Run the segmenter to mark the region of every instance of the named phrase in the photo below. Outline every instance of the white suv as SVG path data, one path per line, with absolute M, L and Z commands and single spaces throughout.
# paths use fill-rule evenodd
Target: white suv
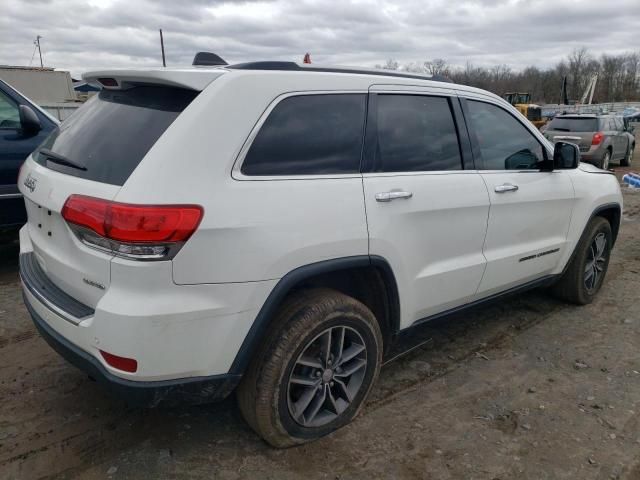
M 226 396 L 236 389 L 240 409 L 250 425 L 273 446 L 289 446 L 317 438 L 350 422 L 362 406 L 394 341 L 421 323 L 510 292 L 552 283 L 560 296 L 579 304 L 589 303 L 602 284 L 620 222 L 622 197 L 614 175 L 578 161 L 578 147 L 565 143 L 551 144 L 507 102 L 485 91 L 423 77 L 390 72 L 305 66 L 287 62 L 259 62 L 224 67 L 147 70 L 113 70 L 88 73 L 83 78 L 104 88 L 60 126 L 26 162 L 18 179 L 30 218 L 21 232 L 20 270 L 26 305 L 43 337 L 68 360 L 130 399 L 147 405 L 179 401 L 202 402 Z

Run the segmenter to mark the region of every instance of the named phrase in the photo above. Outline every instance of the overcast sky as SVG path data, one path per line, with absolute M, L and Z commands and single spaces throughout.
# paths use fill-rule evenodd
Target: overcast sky
M 464 65 L 468 60 L 478 65 L 508 64 L 516 70 L 532 63 L 544 67 L 555 63 L 577 47 L 586 46 L 594 54 L 609 53 L 614 54 L 640 49 L 640 0 L 321 0 L 224 1 L 220 0 L 0 0 L 0 64 L 29 65 L 34 50 L 33 39 L 40 34 L 45 65 L 70 70 L 76 75 L 86 70 L 108 67 L 156 66 L 161 64 L 158 29 L 163 27 L 168 66 L 189 65 L 196 51 L 205 50 L 216 52 L 230 62 L 271 59 L 301 61 L 305 52 L 310 52 L 314 63 L 372 66 L 391 57 L 401 62 L 418 62 L 439 57 L 455 65 Z M 36 54 L 32 64 L 40 64 Z

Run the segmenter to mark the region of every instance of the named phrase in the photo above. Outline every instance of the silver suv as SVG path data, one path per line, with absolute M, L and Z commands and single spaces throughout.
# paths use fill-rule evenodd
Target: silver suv
M 547 139 L 553 142 L 563 141 L 577 144 L 580 149 L 582 161 L 591 163 L 603 169 L 608 169 L 611 162 L 618 162 L 622 166 L 630 166 L 635 146 L 635 138 L 627 129 L 622 117 L 611 115 L 585 114 L 563 114 L 555 117 L 547 126 L 544 133 Z

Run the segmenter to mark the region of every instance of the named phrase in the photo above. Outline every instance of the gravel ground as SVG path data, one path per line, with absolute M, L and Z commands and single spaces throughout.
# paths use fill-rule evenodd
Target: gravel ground
M 428 327 L 423 333 L 433 341 L 384 367 L 370 401 L 356 422 L 318 442 L 289 450 L 272 450 L 251 432 L 242 421 L 232 399 L 216 405 L 170 409 L 129 409 L 55 354 L 37 334 L 22 303 L 17 273 L 17 245 L 0 246 L 0 479 L 76 478 L 97 479 L 179 478 L 344 479 L 357 478 L 492 479 L 640 479 L 640 313 L 638 306 L 640 283 L 640 190 L 626 191 L 624 220 L 605 284 L 593 305 L 574 307 L 553 299 L 540 290 L 518 295 Z

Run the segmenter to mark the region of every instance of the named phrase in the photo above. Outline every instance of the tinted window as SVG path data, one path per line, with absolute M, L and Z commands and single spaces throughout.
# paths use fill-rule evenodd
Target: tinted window
M 109 184 L 122 185 L 162 134 L 182 111 L 197 95 L 195 91 L 166 87 L 145 86 L 124 90 L 102 90 L 90 99 L 49 136 L 41 146 L 87 167 L 85 171 L 51 162 L 42 154 L 38 155 L 37 161 L 51 169 L 75 176 Z
M 547 130 L 574 132 L 593 132 L 598 131 L 598 124 L 596 118 L 587 118 L 565 117 L 555 117 L 549 124 Z
M 0 90 L 0 129 L 15 129 L 20 128 L 19 110 L 15 102 L 8 97 Z
M 540 168 L 539 163 L 544 160 L 544 153 L 541 145 L 528 129 L 521 123 L 503 109 L 491 104 L 474 101 L 468 101 L 469 122 L 475 131 L 481 154 L 481 169 L 488 170 L 511 170 L 534 169 Z
M 428 171 L 443 170 L 461 170 L 461 158 L 457 134 L 449 103 L 446 98 L 415 95 L 377 95 L 377 145 L 373 171 L 396 172 Z
M 300 175 L 358 173 L 362 146 L 366 94 L 324 94 L 322 95 L 304 95 L 285 98 L 272 110 L 253 142 L 245 158 L 241 170 L 245 175 Z

